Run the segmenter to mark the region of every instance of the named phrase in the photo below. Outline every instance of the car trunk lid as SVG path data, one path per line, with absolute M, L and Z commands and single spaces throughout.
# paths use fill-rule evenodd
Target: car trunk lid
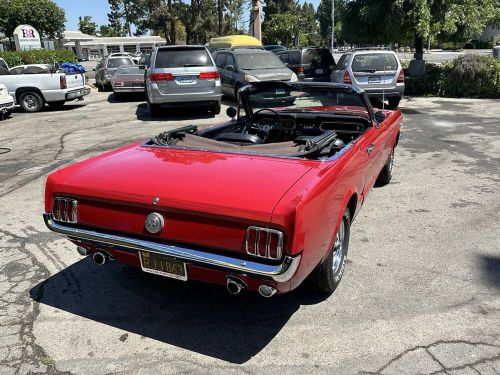
M 311 168 L 310 163 L 276 158 L 163 148 L 138 145 L 68 167 L 61 171 L 64 184 L 60 189 L 78 200 L 78 224 L 142 236 L 153 236 L 146 231 L 144 224 L 147 215 L 152 212 L 159 212 L 165 217 L 165 228 L 159 236 L 162 240 L 215 248 L 233 252 L 244 252 L 244 239 L 248 225 L 268 226 L 275 206 L 288 189 Z M 152 203 L 155 198 L 159 198 L 157 204 Z M 52 190 L 56 191 L 60 188 L 55 186 Z

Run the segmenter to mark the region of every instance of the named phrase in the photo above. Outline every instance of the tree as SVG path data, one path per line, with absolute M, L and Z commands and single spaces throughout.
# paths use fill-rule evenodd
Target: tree
M 14 30 L 18 25 L 25 24 L 29 24 L 36 28 L 42 36 L 53 38 L 61 38 L 65 28 L 65 13 L 63 9 L 59 7 L 51 0 L 12 0 L 8 1 L 2 0 L 0 3 L 0 32 L 4 33 L 11 41 Z
M 85 16 L 81 17 L 80 15 L 78 25 L 78 30 L 85 34 L 92 35 L 96 35 L 97 31 L 97 24 L 93 21 L 91 16 Z
M 125 36 L 126 32 L 123 23 L 123 19 L 122 21 L 123 16 L 122 12 L 120 8 L 121 0 L 108 0 L 110 8 L 110 12 L 107 14 L 108 18 L 108 26 L 102 30 L 107 32 L 107 36 Z

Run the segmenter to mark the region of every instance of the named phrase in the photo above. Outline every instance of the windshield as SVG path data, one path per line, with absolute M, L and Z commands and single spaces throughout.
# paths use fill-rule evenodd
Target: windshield
M 239 68 L 243 70 L 254 70 L 269 69 L 286 68 L 282 62 L 273 52 L 267 52 L 269 53 L 241 54 L 235 54 L 235 55 Z
M 117 68 L 123 65 L 134 65 L 133 61 L 129 58 L 112 58 L 108 60 L 107 67 L 110 68 Z
M 362 97 L 356 93 L 342 89 L 315 88 L 313 87 L 309 88 L 288 86 L 284 86 L 279 88 L 268 88 L 257 90 L 248 94 L 248 101 L 253 112 L 263 108 L 269 108 L 285 112 L 306 112 L 310 111 L 333 112 L 339 112 L 354 111 L 357 113 L 369 114 Z

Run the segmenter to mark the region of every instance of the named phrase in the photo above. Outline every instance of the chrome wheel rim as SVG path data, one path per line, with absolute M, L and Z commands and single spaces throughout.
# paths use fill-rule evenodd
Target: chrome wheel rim
M 391 154 L 389 162 L 389 171 L 392 175 L 392 173 L 394 162 L 394 147 L 391 151 Z
M 25 96 L 23 100 L 24 106 L 29 109 L 33 109 L 37 107 L 38 103 L 38 101 L 36 97 L 33 95 L 29 94 Z
M 337 273 L 341 266 L 343 256 L 344 248 L 345 227 L 345 223 L 343 219 L 342 220 L 339 229 L 337 233 L 336 238 L 334 243 L 333 254 L 332 269 L 333 273 Z

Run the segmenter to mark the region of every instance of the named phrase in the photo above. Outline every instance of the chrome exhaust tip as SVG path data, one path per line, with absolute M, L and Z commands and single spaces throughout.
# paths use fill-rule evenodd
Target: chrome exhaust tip
M 81 256 L 85 256 L 89 255 L 89 251 L 84 247 L 80 246 L 77 246 L 77 251 Z
M 275 294 L 277 293 L 277 289 L 267 285 L 260 285 L 258 289 L 259 294 L 264 297 L 267 298 L 271 297 Z
M 236 295 L 240 293 L 245 287 L 245 285 L 243 281 L 238 278 L 234 277 L 228 277 L 226 280 L 226 287 L 229 293 L 233 295 Z
M 109 257 L 108 255 L 102 252 L 98 251 L 99 252 L 95 252 L 92 257 L 93 261 L 98 265 L 104 265 L 107 261 Z

